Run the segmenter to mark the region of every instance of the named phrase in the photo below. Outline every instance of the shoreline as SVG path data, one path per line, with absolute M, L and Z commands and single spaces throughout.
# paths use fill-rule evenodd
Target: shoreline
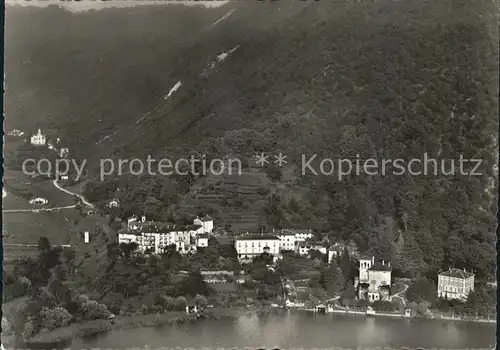
M 420 319 L 440 321 L 454 321 L 476 323 L 495 324 L 498 322 L 493 319 L 473 319 L 454 317 L 449 317 L 445 316 L 437 317 L 413 316 L 407 316 L 403 314 L 397 313 L 376 313 L 372 315 L 368 316 L 365 312 L 352 310 L 334 309 L 323 314 L 336 314 L 354 316 L 377 317 L 387 317 L 407 319 L 409 320 L 414 319 Z M 307 312 L 311 312 L 315 313 L 314 309 L 297 309 L 298 311 Z
M 92 337 L 107 333 L 111 331 L 118 330 L 142 328 L 161 327 L 172 325 L 188 323 L 193 323 L 199 320 L 216 320 L 226 318 L 234 318 L 245 315 L 260 315 L 260 310 L 250 310 L 238 308 L 214 308 L 199 314 L 188 314 L 184 311 L 171 311 L 161 314 L 150 314 L 142 315 L 140 314 L 121 316 L 111 320 L 97 320 L 78 323 L 73 323 L 65 327 L 57 328 L 51 331 L 39 333 L 22 343 L 23 347 L 28 348 L 42 348 L 48 346 L 54 347 L 65 346 L 75 339 Z
M 112 320 L 98 320 L 76 323 L 47 332 L 40 333 L 26 341 L 16 344 L 13 341 L 14 348 L 29 348 L 34 349 L 57 348 L 65 348 L 69 346 L 73 340 L 78 339 L 92 338 L 112 331 L 119 330 L 171 326 L 182 324 L 199 322 L 201 320 L 208 320 L 233 319 L 242 316 L 262 316 L 278 311 L 271 309 L 256 309 L 250 310 L 243 308 L 213 308 L 199 314 L 187 314 L 183 311 L 172 311 L 161 314 L 148 314 L 144 315 L 138 314 L 132 315 L 120 316 Z M 443 318 L 409 317 L 402 314 L 379 313 L 369 317 L 388 317 L 405 319 L 409 320 L 416 319 L 470 322 L 488 324 L 496 324 L 496 320 L 483 320 L 452 318 Z M 364 312 L 360 311 L 335 309 L 322 315 L 332 314 L 336 315 L 359 316 L 368 317 Z M 299 312 L 305 312 L 314 313 L 314 310 L 304 309 L 289 309 L 286 311 Z M 10 343 L 6 348 L 13 348 Z

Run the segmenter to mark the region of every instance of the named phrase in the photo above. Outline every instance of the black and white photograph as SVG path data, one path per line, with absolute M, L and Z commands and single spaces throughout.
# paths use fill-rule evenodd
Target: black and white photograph
M 497 339 L 497 265 L 499 122 L 499 0 L 4 0 L 3 36 L 2 283 L 1 350 L 36 349 L 277 349 L 496 349 Z

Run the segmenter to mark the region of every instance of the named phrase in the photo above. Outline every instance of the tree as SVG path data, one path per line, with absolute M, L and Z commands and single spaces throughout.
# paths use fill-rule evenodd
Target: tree
M 179 296 L 175 301 L 175 309 L 179 311 L 185 310 L 185 309 L 187 305 L 187 301 L 185 297 L 181 296 Z
M 207 284 L 199 271 L 194 271 L 189 273 L 187 277 L 180 283 L 178 291 L 179 291 L 179 294 L 193 297 L 199 294 L 208 295 L 212 294 L 212 291 Z
M 432 303 L 436 300 L 437 292 L 435 285 L 430 281 L 425 278 L 419 278 L 409 286 L 406 292 L 406 296 L 409 302 L 414 301 L 418 303 L 423 301 L 427 301 Z
M 72 264 L 73 260 L 75 257 L 75 252 L 73 248 L 64 248 L 62 251 L 61 255 L 64 260 L 64 263 L 66 267 L 66 270 L 70 273 L 68 274 L 73 275 L 73 268 Z
M 41 253 L 50 251 L 51 247 L 51 245 L 47 237 L 44 236 L 40 238 L 38 242 L 38 249 Z
M 194 299 L 194 303 L 199 307 L 206 307 L 207 303 L 207 299 L 203 295 L 197 294 L 195 298 Z
M 400 270 L 407 275 L 411 277 L 415 277 L 418 274 L 426 271 L 428 267 L 424 260 L 424 255 L 421 249 L 418 244 L 415 240 L 412 235 L 408 235 L 408 237 L 405 237 L 405 244 L 400 254 L 397 255 L 396 266 Z
M 323 278 L 323 282 L 325 289 L 332 293 L 336 294 L 340 292 L 344 287 L 345 283 L 345 279 L 340 268 L 337 263 L 337 259 L 333 258 L 331 262 L 330 266 L 324 269 Z
M 44 328 L 50 331 L 56 328 L 61 327 L 67 326 L 71 321 L 73 317 L 67 310 L 61 307 L 57 307 L 50 309 L 46 307 L 42 307 L 40 312 L 41 322 Z
M 129 243 L 121 243 L 119 246 L 122 253 L 127 260 L 129 259 L 132 253 L 133 252 L 138 248 L 138 244 L 135 242 L 131 242 Z
M 66 303 L 66 302 L 70 301 L 71 297 L 71 293 L 69 288 L 65 285 L 58 279 L 54 279 L 50 284 L 48 288 L 50 292 L 60 304 Z
M 107 309 L 106 305 L 97 302 L 97 301 L 93 300 L 89 300 L 89 301 L 84 302 L 81 306 L 85 319 L 90 320 L 103 319 L 107 319 L 111 316 L 111 312 Z
M 354 289 L 354 285 L 352 283 L 348 282 L 342 296 L 342 304 L 346 306 L 350 305 L 356 298 L 356 294 Z
M 164 303 L 163 303 L 165 310 L 170 311 L 174 309 L 175 305 L 175 301 L 172 297 L 168 296 L 164 296 Z

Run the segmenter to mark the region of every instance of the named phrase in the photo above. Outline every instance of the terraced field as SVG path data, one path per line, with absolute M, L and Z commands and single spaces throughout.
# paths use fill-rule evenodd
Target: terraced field
M 274 185 L 264 172 L 257 168 L 249 168 L 243 170 L 238 176 L 235 168 L 231 176 L 226 173 L 220 176 L 210 175 L 203 179 L 199 183 L 195 185 L 190 193 L 181 200 L 178 211 L 191 214 L 195 214 L 200 210 L 209 208 L 214 211 L 211 215 L 213 216 L 217 227 L 224 227 L 231 224 L 230 230 L 234 232 L 249 231 L 257 229 L 261 218 L 262 209 L 266 202 L 267 194 L 263 191 L 272 190 Z

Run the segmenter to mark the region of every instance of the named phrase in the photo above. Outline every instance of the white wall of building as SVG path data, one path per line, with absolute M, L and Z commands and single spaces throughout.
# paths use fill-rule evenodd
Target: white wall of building
M 214 224 L 213 220 L 205 220 L 198 218 L 196 218 L 193 220 L 193 224 L 196 225 L 201 225 L 202 227 L 201 233 L 211 233 L 213 232 Z
M 438 275 L 438 297 L 452 299 L 466 299 L 469 293 L 474 290 L 474 275 L 467 278 L 460 278 L 442 275 Z
M 208 237 L 198 237 L 197 240 L 197 247 L 208 247 L 208 239 L 209 241 Z
M 293 251 L 295 250 L 295 235 L 291 234 L 281 234 L 283 235 L 278 235 L 278 237 L 280 240 L 280 250 L 284 250 Z
M 269 253 L 276 256 L 279 255 L 280 249 L 280 241 L 278 238 L 272 239 L 261 239 L 257 238 L 255 239 L 236 239 L 235 243 L 237 254 L 240 259 L 251 258 L 264 253 L 264 247 L 269 247 Z
M 46 143 L 46 139 L 45 135 L 43 135 L 40 129 L 38 129 L 38 133 L 30 137 L 31 144 L 39 146 L 40 145 L 45 145 Z
M 359 262 L 359 282 L 362 283 L 369 283 L 368 280 L 368 270 L 373 264 L 373 258 L 371 259 L 360 259 Z
M 390 271 L 368 270 L 368 283 L 370 284 L 369 289 L 370 290 L 378 290 L 380 286 L 386 285 L 390 286 L 391 284 L 391 271 Z

